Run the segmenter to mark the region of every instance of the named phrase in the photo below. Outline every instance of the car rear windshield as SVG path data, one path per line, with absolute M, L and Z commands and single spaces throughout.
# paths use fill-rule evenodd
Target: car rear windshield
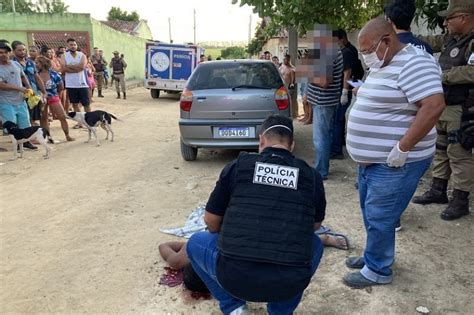
M 216 89 L 222 89 L 246 87 L 254 88 L 277 89 L 283 85 L 278 69 L 271 62 L 265 63 L 261 62 L 257 63 L 219 62 L 200 64 L 191 77 L 186 87 L 191 90 Z

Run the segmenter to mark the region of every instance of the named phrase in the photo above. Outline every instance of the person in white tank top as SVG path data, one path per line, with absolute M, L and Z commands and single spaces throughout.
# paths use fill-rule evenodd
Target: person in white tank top
M 87 59 L 85 55 L 77 50 L 77 42 L 71 38 L 67 40 L 68 51 L 61 57 L 61 67 L 62 71 L 65 75 L 65 86 L 68 91 L 71 104 L 72 104 L 75 112 L 80 112 L 79 103 L 83 104 L 84 111 L 89 112 L 91 111 L 90 106 L 90 100 L 88 96 L 88 86 L 85 71 L 87 64 Z

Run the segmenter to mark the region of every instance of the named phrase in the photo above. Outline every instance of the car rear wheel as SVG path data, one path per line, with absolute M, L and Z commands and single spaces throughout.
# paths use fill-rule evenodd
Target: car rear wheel
M 181 153 L 184 160 L 188 161 L 192 161 L 196 160 L 198 151 L 198 148 L 192 147 L 185 144 L 184 144 L 182 140 L 180 140 Z
M 150 89 L 151 96 L 154 100 L 155 99 L 159 98 L 160 94 L 160 90 L 156 89 Z

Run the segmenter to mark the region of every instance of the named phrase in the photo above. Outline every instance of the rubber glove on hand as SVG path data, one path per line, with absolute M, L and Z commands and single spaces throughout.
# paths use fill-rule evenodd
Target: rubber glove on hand
M 399 146 L 399 142 L 397 142 L 397 143 L 393 148 L 390 153 L 387 159 L 387 164 L 389 167 L 393 167 L 398 168 L 403 166 L 406 162 L 409 152 L 409 151 L 405 152 L 401 150 Z
M 340 100 L 341 105 L 344 106 L 348 104 L 348 89 L 343 89 L 342 92 Z

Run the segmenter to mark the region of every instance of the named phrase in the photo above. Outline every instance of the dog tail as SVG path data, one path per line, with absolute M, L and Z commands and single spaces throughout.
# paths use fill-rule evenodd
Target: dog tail
M 109 114 L 108 112 L 109 116 L 118 121 L 123 122 L 122 120 L 117 118 L 117 117 L 110 113 Z
M 48 139 L 48 143 L 53 144 L 54 144 L 54 141 L 50 134 L 49 130 L 48 130 L 44 128 L 42 128 L 43 130 L 43 137 Z

